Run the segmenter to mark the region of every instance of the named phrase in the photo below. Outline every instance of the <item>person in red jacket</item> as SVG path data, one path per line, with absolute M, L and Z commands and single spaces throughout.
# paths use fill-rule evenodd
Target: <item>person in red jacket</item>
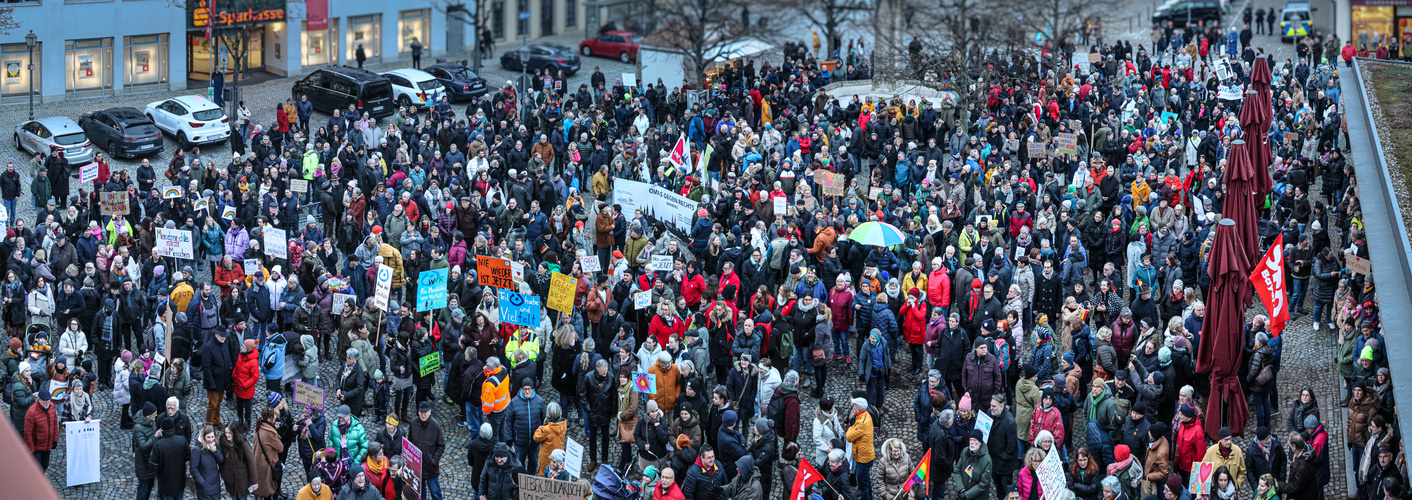
M 243 262 L 240 264 L 235 263 L 232 255 L 227 254 L 222 257 L 221 262 L 216 266 L 213 275 L 214 280 L 221 290 L 221 298 L 224 299 L 230 297 L 230 290 L 232 285 L 245 282 L 245 274 L 243 270 Z
M 1351 61 L 1356 56 L 1358 51 L 1353 45 L 1350 39 L 1341 50 L 1341 55 L 1347 67 L 1351 67 Z
M 252 338 L 244 341 L 241 352 L 235 364 L 232 377 L 234 387 L 233 391 L 236 398 L 236 407 L 237 415 L 246 429 L 250 424 L 250 418 L 255 387 L 260 377 L 259 355 L 256 340 Z
M 702 295 L 705 289 L 706 284 L 704 278 L 698 270 L 696 261 L 692 260 L 685 263 L 685 274 L 682 279 L 681 288 L 681 295 L 686 301 L 687 306 L 692 310 L 698 310 L 702 300 Z
M 946 308 L 950 306 L 952 294 L 950 277 L 941 257 L 932 258 L 932 266 L 933 270 L 928 277 L 927 296 L 927 301 L 934 307 Z
M 1190 403 L 1185 403 L 1179 408 L 1181 424 L 1176 431 L 1176 464 L 1179 468 L 1184 482 L 1189 480 L 1191 472 L 1191 463 L 1200 462 L 1205 452 L 1206 445 L 1203 424 L 1197 416 L 1197 409 Z
M 927 323 L 928 306 L 920 300 L 920 289 L 913 288 L 908 294 L 907 302 L 900 309 L 901 319 L 905 340 L 910 347 L 912 358 L 911 371 L 920 373 L 924 365 L 922 354 L 925 341 L 925 331 Z
M 52 403 L 50 393 L 44 389 L 39 389 L 37 393 L 38 398 L 35 404 L 31 405 L 25 414 L 23 429 L 24 439 L 29 450 L 38 462 L 42 470 L 47 471 L 52 450 L 57 447 L 59 435 L 56 406 Z

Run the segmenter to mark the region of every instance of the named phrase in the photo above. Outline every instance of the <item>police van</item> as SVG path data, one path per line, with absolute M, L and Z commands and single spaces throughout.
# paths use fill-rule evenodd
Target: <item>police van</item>
M 1312 9 L 1307 1 L 1290 0 L 1286 2 L 1281 17 L 1281 41 L 1286 42 L 1291 42 L 1310 34 L 1312 21 Z

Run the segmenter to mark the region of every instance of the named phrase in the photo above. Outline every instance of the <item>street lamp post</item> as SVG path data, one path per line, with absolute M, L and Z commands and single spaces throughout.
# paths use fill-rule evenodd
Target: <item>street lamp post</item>
M 33 60 L 33 55 L 34 49 L 37 43 L 37 37 L 31 29 L 25 37 L 25 42 L 28 49 L 28 62 L 29 96 L 29 120 L 34 120 L 34 105 L 33 98 L 34 90 L 33 71 L 34 67 Z

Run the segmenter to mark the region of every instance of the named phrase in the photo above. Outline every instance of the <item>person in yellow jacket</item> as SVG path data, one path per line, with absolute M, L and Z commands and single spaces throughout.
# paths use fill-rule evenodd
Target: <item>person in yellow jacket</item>
M 382 226 L 377 226 L 373 231 L 378 237 L 379 248 L 378 249 L 378 256 L 381 260 L 376 263 L 388 266 L 393 269 L 392 289 L 395 291 L 402 289 L 405 284 L 405 277 L 401 252 L 399 250 L 383 241 Z
M 1218 469 L 1223 466 L 1230 472 L 1237 490 L 1241 489 L 1246 478 L 1246 467 L 1242 450 L 1234 444 L 1231 431 L 1228 427 L 1221 427 L 1218 432 L 1219 440 L 1206 449 L 1202 462 L 1210 462 L 1214 464 L 1213 470 Z
M 308 146 L 304 155 L 302 165 L 302 177 L 306 180 L 313 180 L 321 169 L 318 154 L 312 146 Z
M 913 261 L 910 272 L 904 274 L 901 291 L 903 295 L 909 294 L 912 289 L 919 289 L 924 294 L 928 288 L 928 275 L 923 271 L 921 261 Z
M 133 235 L 131 224 L 127 222 L 124 215 L 115 215 L 109 221 L 106 226 L 105 231 L 107 244 L 112 245 L 116 245 L 118 236 L 121 234 Z
M 871 468 L 875 459 L 874 438 L 874 427 L 871 414 L 867 411 L 869 402 L 863 398 L 852 398 L 852 411 L 855 416 L 853 425 L 848 428 L 845 434 L 845 439 L 852 444 L 853 458 L 857 464 L 856 473 L 859 491 L 872 491 L 871 478 Z
M 506 343 L 505 354 L 506 358 L 511 360 L 511 367 L 518 365 L 515 361 L 514 352 L 522 350 L 526 352 L 529 361 L 537 361 L 540 351 L 539 343 L 528 328 L 518 328 Z

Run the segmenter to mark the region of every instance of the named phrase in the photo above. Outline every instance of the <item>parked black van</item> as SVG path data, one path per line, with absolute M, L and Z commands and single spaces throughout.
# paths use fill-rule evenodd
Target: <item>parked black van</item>
M 300 95 L 307 95 L 315 110 L 329 114 L 334 109 L 341 109 L 346 111 L 349 104 L 355 105 L 360 114 L 364 112 L 375 118 L 390 116 L 396 111 L 391 83 L 386 77 L 363 69 L 341 66 L 331 66 L 318 69 L 295 83 L 292 89 L 292 96 L 297 102 Z

